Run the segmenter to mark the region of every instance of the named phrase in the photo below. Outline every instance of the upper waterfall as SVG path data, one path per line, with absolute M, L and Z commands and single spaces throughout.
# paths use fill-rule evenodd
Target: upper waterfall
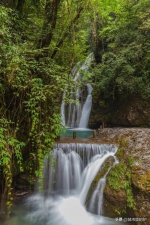
M 71 76 L 72 76 L 76 85 L 72 86 L 70 97 L 71 101 L 72 100 L 70 104 L 66 104 L 65 102 L 66 90 L 64 91 L 62 99 L 61 110 L 62 125 L 64 125 L 68 127 L 72 127 L 87 128 L 92 105 L 92 97 L 91 93 L 93 88 L 92 88 L 91 84 L 87 83 L 86 82 L 84 76 L 85 72 L 87 72 L 91 63 L 93 59 L 93 53 L 90 53 L 83 64 L 80 67 L 78 62 L 71 72 Z M 80 85 L 84 80 L 85 85 Z
M 80 118 L 79 128 L 87 128 L 90 114 L 92 105 L 92 97 L 91 93 L 93 89 L 91 85 L 89 84 L 87 84 L 87 86 L 88 94 L 82 110 L 81 119 Z

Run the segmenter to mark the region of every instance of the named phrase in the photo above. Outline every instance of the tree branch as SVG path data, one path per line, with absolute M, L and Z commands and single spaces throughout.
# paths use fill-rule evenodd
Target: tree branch
M 66 31 L 60 40 L 57 44 L 52 54 L 51 55 L 52 60 L 55 56 L 57 52 L 62 45 L 65 39 L 68 35 L 68 31 Z M 79 18 L 81 13 L 83 9 L 83 7 L 80 7 L 76 15 L 72 20 L 70 23 L 69 30 L 74 22 L 75 24 L 75 21 Z

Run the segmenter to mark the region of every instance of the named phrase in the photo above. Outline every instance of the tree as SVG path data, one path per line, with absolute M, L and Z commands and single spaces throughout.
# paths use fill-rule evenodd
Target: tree
M 142 1 L 121 1 L 116 9 L 110 7 L 108 14 L 104 17 L 103 22 L 104 26 L 99 29 L 99 44 L 103 41 L 103 48 L 101 47 L 99 52 L 95 53 L 99 56 L 98 60 L 99 64 L 95 67 L 94 72 L 94 78 L 101 97 L 109 106 L 115 102 L 120 101 L 126 100 L 132 97 L 138 97 L 145 100 L 149 98 L 150 94 L 149 81 L 149 50 L 148 52 L 149 46 L 149 8 L 150 4 L 149 1 Z M 102 17 L 100 13 L 101 19 Z
M 34 173 L 39 180 L 43 180 L 43 159 L 52 149 L 56 139 L 61 133 L 63 129 L 61 124 L 60 109 L 60 105 L 63 91 L 68 81 L 68 74 L 73 64 L 84 57 L 87 48 L 85 44 L 86 40 L 86 32 L 82 32 L 82 37 L 80 37 L 81 29 L 85 24 L 78 19 L 84 14 L 88 1 L 79 1 L 49 0 L 33 1 L 27 0 L 19 1 L 4 1 L 0 8 L 0 25 L 1 29 L 0 36 L 0 61 L 1 65 L 0 72 L 0 118 L 0 135 L 1 139 L 0 144 L 0 174 L 3 181 L 0 188 L 2 193 L 2 199 L 7 199 L 8 213 L 9 215 L 12 199 L 12 195 L 13 179 L 14 175 L 24 171 L 29 173 L 30 180 L 32 183 L 32 177 Z

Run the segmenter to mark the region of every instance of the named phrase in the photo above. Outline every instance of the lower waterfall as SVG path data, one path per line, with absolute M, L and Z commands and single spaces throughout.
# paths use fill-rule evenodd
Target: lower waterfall
M 117 160 L 115 154 L 117 150 L 117 147 L 113 145 L 107 145 L 71 143 L 69 144 L 56 144 L 54 150 L 50 153 L 50 157 L 46 158 L 44 164 L 44 180 L 43 185 L 44 189 L 44 193 L 41 193 L 38 191 L 33 195 L 28 198 L 26 204 L 30 210 L 25 218 L 25 220 L 29 222 L 26 224 L 47 225 L 115 225 L 116 223 L 115 219 L 111 219 L 99 215 L 102 214 L 102 200 L 103 192 L 105 185 L 107 173 L 105 175 L 99 182 L 91 198 L 89 207 L 86 207 L 85 204 L 89 189 L 93 180 L 105 162 L 109 157 L 113 157 L 116 164 Z M 117 224 L 122 224 L 122 223 L 117 221 Z M 98 205 L 94 210 L 95 204 Z M 99 201 L 96 203 L 94 202 L 98 199 Z M 110 168 L 106 171 L 109 172 Z

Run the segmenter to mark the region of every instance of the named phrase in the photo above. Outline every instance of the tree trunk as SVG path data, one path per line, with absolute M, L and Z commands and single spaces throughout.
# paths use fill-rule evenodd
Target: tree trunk
M 18 10 L 19 14 L 22 15 L 23 13 L 23 9 L 25 2 L 25 0 L 18 0 L 18 4 L 17 5 L 16 10 Z
M 68 30 L 67 32 L 65 32 L 63 36 L 59 41 L 56 46 L 55 49 L 51 55 L 51 58 L 54 58 L 58 50 L 63 44 L 64 41 L 68 34 Z M 76 15 L 70 23 L 69 30 L 71 28 L 72 24 L 74 24 L 77 19 L 79 18 L 81 13 L 83 9 L 83 7 L 80 7 Z
M 38 44 L 38 48 L 48 47 L 50 45 L 54 32 L 56 25 L 57 18 L 57 14 L 59 9 L 61 0 L 46 0 L 45 11 L 45 16 L 43 28 L 41 38 Z

